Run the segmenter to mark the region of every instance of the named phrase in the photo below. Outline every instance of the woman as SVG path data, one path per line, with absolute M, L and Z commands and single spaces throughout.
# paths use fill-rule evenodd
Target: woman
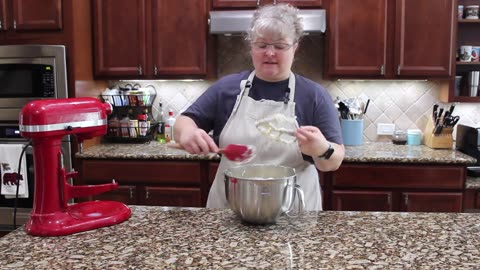
M 250 53 L 255 70 L 225 76 L 213 85 L 188 108 L 177 120 L 174 128 L 175 140 L 190 153 L 203 153 L 216 152 L 230 143 L 252 145 L 256 146 L 256 154 L 250 164 L 273 164 L 294 167 L 297 175 L 297 182 L 302 188 L 305 194 L 306 210 L 322 210 L 322 202 L 317 170 L 324 171 L 336 170 L 343 160 L 344 152 L 338 114 L 329 95 L 323 87 L 313 81 L 292 73 L 291 69 L 295 53 L 303 33 L 303 27 L 296 8 L 289 5 L 261 6 L 254 14 L 248 36 L 250 43 Z M 222 157 L 216 177 L 209 194 L 207 208 L 228 208 L 225 196 L 223 173 L 225 169 L 239 165 Z M 269 121 L 280 121 L 287 138 L 289 133 L 293 140 L 284 140 L 272 139 L 272 135 L 257 126 Z M 213 130 L 213 139 L 206 133 Z

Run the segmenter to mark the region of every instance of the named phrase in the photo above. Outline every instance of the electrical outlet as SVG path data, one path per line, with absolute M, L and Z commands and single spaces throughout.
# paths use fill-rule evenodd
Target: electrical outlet
M 387 124 L 385 123 L 381 124 L 381 123 L 377 125 L 377 135 L 393 135 L 395 128 L 395 124 Z

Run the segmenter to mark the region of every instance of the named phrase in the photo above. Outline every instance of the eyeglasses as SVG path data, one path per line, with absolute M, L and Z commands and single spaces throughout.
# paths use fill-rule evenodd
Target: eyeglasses
M 253 50 L 260 52 L 264 52 L 267 50 L 268 46 L 272 46 L 272 48 L 276 51 L 285 51 L 291 48 L 294 44 L 280 43 L 273 43 L 273 44 L 262 42 L 252 42 L 251 45 Z

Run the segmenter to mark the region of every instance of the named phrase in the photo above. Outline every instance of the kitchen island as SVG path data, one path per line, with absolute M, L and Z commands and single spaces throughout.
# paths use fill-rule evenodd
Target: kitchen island
M 113 226 L 61 237 L 36 237 L 28 235 L 20 228 L 0 239 L 0 269 L 194 269 L 480 269 L 480 214 L 449 213 L 329 212 L 308 212 L 300 219 L 290 220 L 282 216 L 277 224 L 262 226 L 243 224 L 229 209 L 219 210 L 200 208 L 178 208 L 131 206 L 133 216 L 124 223 Z

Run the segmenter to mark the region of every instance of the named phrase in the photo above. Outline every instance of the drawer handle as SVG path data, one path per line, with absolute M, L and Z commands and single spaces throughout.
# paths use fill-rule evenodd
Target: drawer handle
M 147 189 L 145 197 L 147 199 L 149 199 L 150 195 L 150 193 Z
M 387 198 L 387 202 L 390 207 L 391 205 L 391 194 L 388 194 Z
M 132 187 L 128 189 L 130 190 L 129 191 L 130 199 L 133 199 L 134 195 L 134 191 Z
M 407 193 L 404 197 L 404 201 L 406 206 L 408 206 L 408 195 Z

